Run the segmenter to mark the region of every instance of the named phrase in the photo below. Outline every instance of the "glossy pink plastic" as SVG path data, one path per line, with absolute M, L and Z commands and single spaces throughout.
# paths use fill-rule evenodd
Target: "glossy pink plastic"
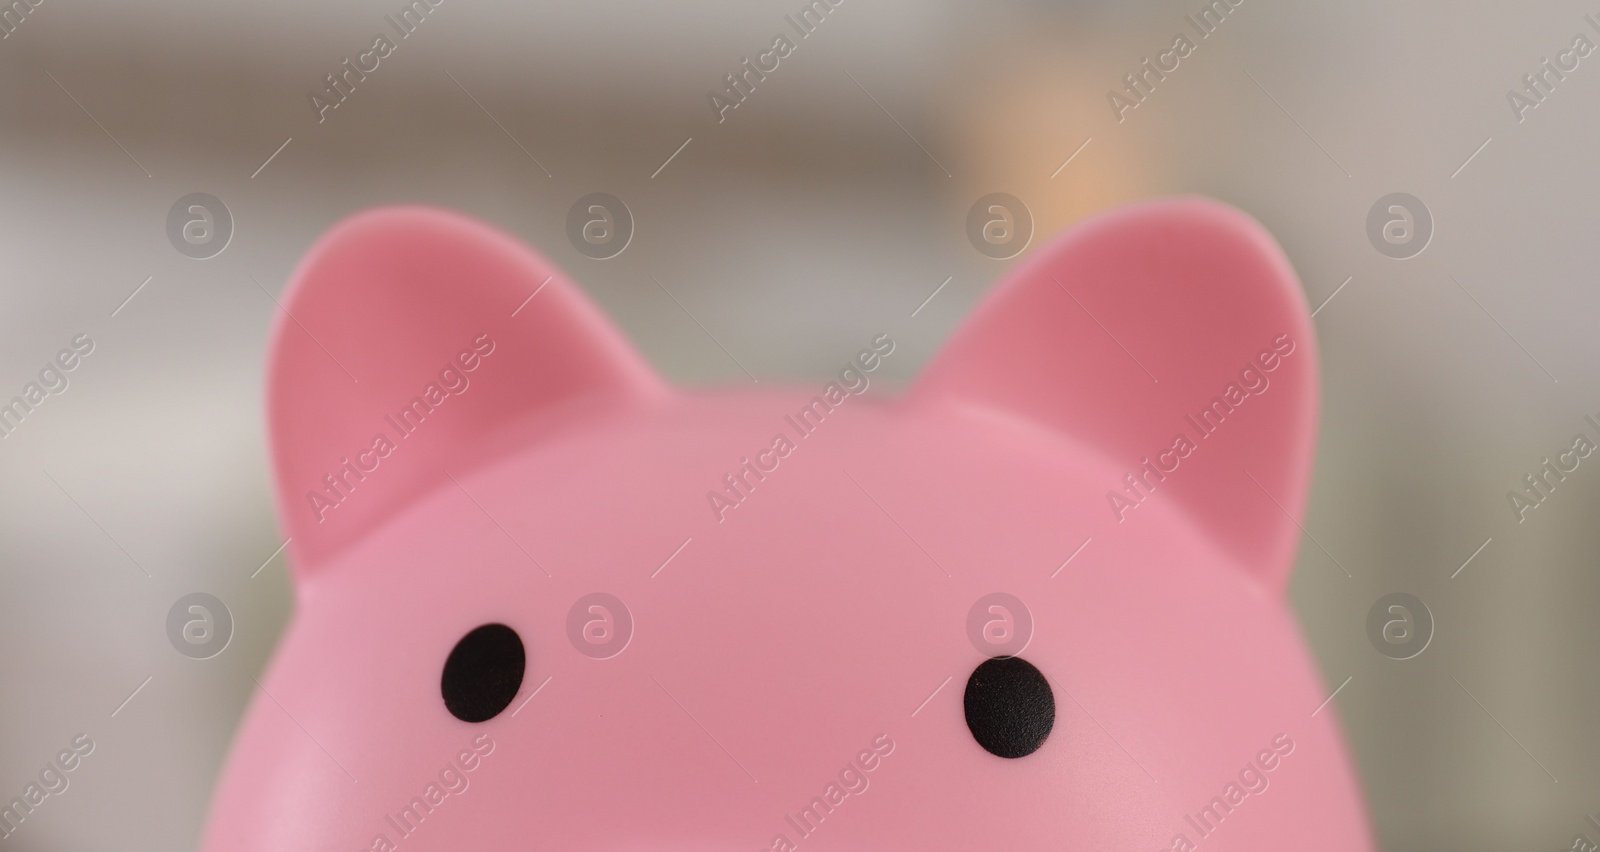
M 450 212 L 387 208 L 356 215 L 324 236 L 294 274 L 272 342 L 267 407 L 279 512 L 291 559 L 298 607 L 236 739 L 203 839 L 208 852 L 419 850 L 955 852 L 1370 850 L 1369 826 L 1332 705 L 1307 652 L 1284 598 L 1315 444 L 1318 364 L 1313 329 L 1292 268 L 1259 224 L 1216 202 L 1186 199 L 1139 204 L 1100 216 L 1035 251 L 1000 284 L 901 398 L 883 394 L 865 349 L 892 360 L 896 329 L 839 356 L 871 390 L 748 387 L 698 392 L 667 387 L 555 266 L 504 234 Z M 1057 714 L 1049 736 L 1032 755 L 1008 760 L 980 748 L 964 719 L 963 688 L 987 654 L 966 625 L 975 601 L 999 591 L 1021 600 L 1033 627 L 1022 656 L 1049 679 Z M 456 719 L 441 701 L 441 670 L 455 643 L 478 624 L 509 624 L 527 648 L 525 679 L 506 710 L 480 724 Z M 596 591 L 616 596 L 632 619 L 631 638 L 605 659 L 584 653 L 567 625 L 574 602 Z

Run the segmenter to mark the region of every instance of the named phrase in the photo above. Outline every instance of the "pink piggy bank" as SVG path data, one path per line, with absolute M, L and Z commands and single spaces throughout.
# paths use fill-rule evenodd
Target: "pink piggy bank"
M 1368 824 L 1335 714 L 1284 600 L 1314 448 L 1319 373 L 1312 325 L 1291 267 L 1261 226 L 1215 202 L 1188 199 L 1139 204 L 1098 217 L 1035 252 L 996 289 L 900 398 L 865 393 L 898 347 L 888 332 L 839 354 L 839 375 L 807 388 L 669 389 L 555 266 L 507 236 L 455 214 L 422 208 L 375 209 L 335 226 L 295 272 L 271 344 L 268 406 L 278 508 L 291 553 L 298 608 L 233 746 L 202 843 L 209 852 L 547 850 L 566 852 L 955 852 L 1371 850 Z

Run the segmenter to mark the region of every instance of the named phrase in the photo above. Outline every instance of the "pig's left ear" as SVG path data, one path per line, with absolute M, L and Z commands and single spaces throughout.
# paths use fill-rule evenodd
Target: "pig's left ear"
M 542 414 L 557 418 L 584 405 L 649 400 L 667 392 L 655 375 L 581 293 L 552 264 L 502 232 L 444 210 L 401 206 L 363 212 L 335 226 L 309 251 L 286 291 L 270 344 L 267 406 L 278 506 L 297 581 L 304 582 L 414 498 L 447 482 L 446 473 L 468 463 L 496 435 Z
M 1246 571 L 1275 593 L 1283 591 L 1292 564 L 1314 448 L 1318 400 L 1318 368 L 1313 329 L 1296 276 L 1280 249 L 1260 225 L 1232 208 L 1197 198 L 1139 204 L 1097 217 L 1040 250 L 1004 281 L 931 364 L 908 395 L 908 402 L 946 402 L 991 408 L 1033 421 L 1101 450 L 1120 469 L 1139 476 L 1147 460 L 1168 469 L 1144 499 L 1176 501 Z M 1139 512 L 1121 480 L 1106 482 L 1105 521 L 1137 524 Z M 1171 452 L 1180 435 L 1188 440 L 1187 454 Z

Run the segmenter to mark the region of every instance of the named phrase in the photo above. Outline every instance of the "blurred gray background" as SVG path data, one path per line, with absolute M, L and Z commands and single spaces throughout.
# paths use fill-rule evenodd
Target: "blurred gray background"
M 1600 841 L 1600 686 L 1599 457 L 1585 463 L 1519 525 L 1505 495 L 1600 415 L 1599 363 L 1600 54 L 1584 59 L 1519 119 L 1506 96 L 1581 35 L 1600 43 L 1583 3 L 1392 2 L 1290 3 L 1242 0 L 1204 40 L 1185 19 L 1203 3 L 845 0 L 720 124 L 706 94 L 781 31 L 801 2 L 557 3 L 445 0 L 320 124 L 307 96 L 346 58 L 367 50 L 400 0 L 253 3 L 24 1 L 9 13 L 0 62 L 0 399 L 17 393 L 78 333 L 97 341 L 65 392 L 48 398 L 0 446 L 0 793 L 8 801 L 80 731 L 98 743 L 63 795 L 53 796 L 4 843 L 16 850 L 193 848 L 227 743 L 292 604 L 269 497 L 260 396 L 265 338 L 285 276 L 312 240 L 336 219 L 373 204 L 417 200 L 459 208 L 515 233 L 566 268 L 668 378 L 685 385 L 750 381 L 696 321 L 763 382 L 822 378 L 862 339 L 889 330 L 904 347 L 885 367 L 903 387 L 1010 263 L 980 255 L 964 232 L 968 207 L 987 192 L 1011 193 L 1032 211 L 1035 246 L 1082 218 L 1122 202 L 1179 192 L 1214 195 L 1262 219 L 1289 252 L 1316 313 L 1326 380 L 1320 457 L 1291 597 L 1350 737 L 1383 849 L 1564 850 L 1580 831 Z M 200 663 L 175 653 L 164 630 L 172 602 L 196 590 L 224 599 L 237 625 L 226 653 Z M 637 226 L 626 252 L 603 262 L 580 255 L 565 233 L 568 207 L 596 190 L 624 199 Z M 1402 662 L 1380 655 L 1366 633 L 1367 610 L 1392 591 L 1421 597 L 1437 624 L 1426 653 Z M 187 192 L 210 192 L 232 211 L 233 233 L 225 251 L 201 262 L 180 254 L 167 236 L 167 210 Z M 1381 254 L 1367 232 L 1368 209 L 1389 192 L 1410 192 L 1432 212 L 1433 235 L 1422 253 L 1400 261 Z M 1197 48 L 1119 123 L 1106 95 L 1183 31 Z M 668 285 L 694 321 L 649 280 Z

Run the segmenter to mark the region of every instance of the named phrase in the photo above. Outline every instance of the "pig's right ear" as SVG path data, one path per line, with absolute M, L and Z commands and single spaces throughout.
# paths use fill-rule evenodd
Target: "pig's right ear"
M 665 396 L 666 388 L 611 325 L 553 265 L 504 233 L 453 213 L 418 206 L 366 211 L 335 226 L 309 251 L 286 290 L 270 343 L 267 407 L 278 507 L 297 581 L 307 581 L 334 556 L 419 496 L 446 481 L 446 473 L 496 430 L 541 411 L 580 400 L 647 401 Z
M 908 400 L 951 403 L 1006 413 L 1096 446 L 1125 471 L 1137 470 L 1147 458 L 1165 470 L 1193 452 L 1197 456 L 1155 491 L 1161 500 L 1174 500 L 1263 587 L 1282 595 L 1293 563 L 1315 443 L 1318 402 L 1318 369 L 1313 325 L 1298 281 L 1286 257 L 1263 227 L 1239 211 L 1204 199 L 1184 198 L 1141 203 L 1100 215 L 1041 248 L 1011 272 L 938 355 L 908 394 Z M 1127 518 L 1114 500 L 1127 497 L 1117 483 L 1107 483 L 1108 517 Z M 1176 438 L 1186 438 L 1190 450 L 1174 450 Z

